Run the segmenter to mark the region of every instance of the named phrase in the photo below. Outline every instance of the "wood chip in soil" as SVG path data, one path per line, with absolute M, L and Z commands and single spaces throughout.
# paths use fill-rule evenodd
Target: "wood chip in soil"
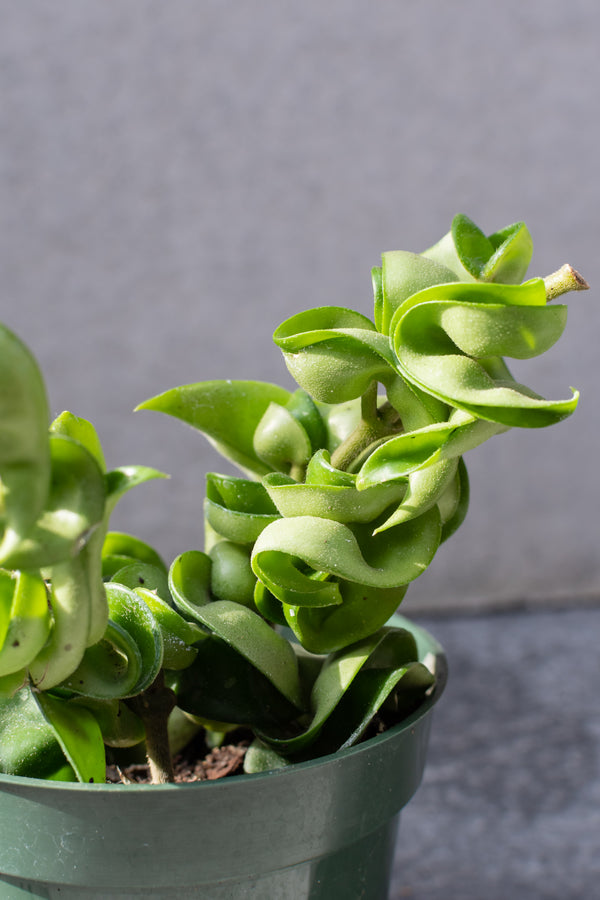
M 183 756 L 176 757 L 174 761 L 175 777 L 175 783 L 189 783 L 199 781 L 215 780 L 232 775 L 241 774 L 243 770 L 243 761 L 249 743 L 244 742 L 235 745 L 231 744 L 212 749 L 204 758 L 191 761 Z M 125 784 L 144 784 L 151 783 L 147 764 L 133 764 L 122 769 L 115 765 L 107 765 L 107 779 L 108 783 Z

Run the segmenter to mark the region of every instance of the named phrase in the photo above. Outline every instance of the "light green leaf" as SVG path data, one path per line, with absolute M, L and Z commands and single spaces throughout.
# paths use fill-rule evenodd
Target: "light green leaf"
M 52 729 L 67 759 L 74 770 L 79 781 L 85 783 L 104 783 L 106 779 L 106 766 L 104 745 L 100 728 L 93 714 L 82 707 L 42 692 L 34 696 L 42 714 Z
M 285 407 L 290 398 L 290 392 L 276 385 L 251 381 L 211 381 L 178 387 L 150 399 L 139 405 L 137 409 L 157 410 L 180 419 L 189 425 L 203 432 L 210 442 L 214 444 L 224 457 L 231 460 L 243 469 L 262 476 L 271 469 L 258 458 L 254 448 L 254 432 L 271 402 Z
M 24 539 L 44 509 L 50 484 L 50 452 L 48 436 L 48 407 L 44 381 L 34 358 L 28 349 L 10 330 L 1 324 L 0 329 L 0 483 L 2 498 L 4 532 L 0 540 L 0 564 L 5 564 L 15 549 Z

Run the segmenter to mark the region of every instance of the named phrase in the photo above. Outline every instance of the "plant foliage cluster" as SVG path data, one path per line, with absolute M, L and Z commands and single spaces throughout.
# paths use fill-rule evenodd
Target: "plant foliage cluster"
M 0 461 L 2 529 L 0 563 L 0 772 L 44 778 L 104 782 L 107 746 L 114 753 L 145 744 L 158 781 L 170 779 L 169 754 L 201 726 L 217 741 L 235 726 L 248 726 L 256 737 L 246 757 L 246 771 L 253 772 L 328 753 L 355 743 L 382 706 L 402 715 L 414 710 L 435 682 L 409 631 L 387 625 L 409 586 L 429 566 L 440 544 L 460 526 L 468 506 L 468 482 L 463 454 L 510 427 L 540 427 L 556 423 L 574 411 L 578 397 L 550 402 L 513 378 L 504 358 L 529 359 L 550 349 L 565 328 L 566 308 L 547 299 L 585 283 L 571 270 L 560 280 L 524 279 L 533 248 L 528 230 L 521 222 L 486 237 L 466 216 L 458 215 L 447 235 L 425 253 L 387 252 L 373 272 L 374 319 L 347 308 L 323 307 L 302 312 L 281 324 L 273 335 L 299 390 L 253 381 L 213 381 L 179 387 L 146 401 L 139 408 L 167 413 L 201 431 L 243 475 L 207 475 L 204 549 L 186 550 L 167 566 L 156 551 L 134 536 L 109 530 L 109 518 L 118 499 L 132 487 L 163 475 L 140 465 L 107 470 L 98 436 L 90 423 L 65 411 L 50 426 L 44 381 L 28 349 L 7 328 L 0 329 Z

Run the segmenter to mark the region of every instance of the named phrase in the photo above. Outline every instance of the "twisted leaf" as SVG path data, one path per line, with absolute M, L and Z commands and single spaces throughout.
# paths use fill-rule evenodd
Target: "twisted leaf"
M 147 605 L 137 593 L 119 584 L 107 583 L 106 588 L 111 620 L 126 632 L 135 644 L 140 655 L 142 665 L 140 675 L 131 691 L 131 696 L 140 693 L 150 686 L 158 674 L 162 665 L 164 651 L 161 630 Z
M 214 634 L 210 634 L 198 644 L 198 655 L 189 668 L 177 673 L 174 684 L 179 708 L 197 719 L 213 723 L 221 730 L 228 730 L 228 724 L 221 728 L 217 723 L 235 723 L 252 727 L 274 727 L 294 720 L 298 714 L 298 707 L 284 696 L 264 673 L 241 653 Z M 238 607 L 243 613 L 244 607 Z M 270 628 L 263 622 L 264 628 Z
M 404 484 L 380 485 L 360 491 L 355 486 L 356 476 L 348 476 L 354 479 L 351 484 L 328 484 L 308 483 L 300 484 L 288 477 L 274 473 L 264 477 L 263 483 L 270 497 L 280 514 L 285 517 L 293 517 L 308 515 L 335 520 L 342 523 L 361 522 L 366 523 L 376 518 L 393 503 L 401 500 L 407 488 Z
M 365 585 L 384 588 L 394 588 L 401 584 L 407 584 L 423 572 L 433 557 L 439 541 L 440 531 L 439 514 L 433 509 L 414 520 L 384 535 L 373 535 L 369 526 L 351 528 L 339 522 L 308 515 L 279 520 L 266 528 L 258 538 L 252 554 L 252 565 L 256 574 L 276 596 L 288 603 L 293 596 L 297 605 L 303 605 L 303 591 L 312 594 L 315 583 L 297 568 L 294 561 L 299 561 L 313 570 Z M 324 582 L 321 589 L 328 593 L 336 586 L 331 582 Z M 332 603 L 337 592 L 332 592 Z M 314 605 L 308 597 L 308 605 Z
M 414 472 L 441 461 L 454 459 L 482 443 L 490 437 L 507 429 L 505 426 L 479 419 L 461 410 L 454 410 L 447 421 L 434 423 L 421 429 L 400 434 L 392 437 L 371 452 L 358 474 L 356 483 L 359 491 L 372 486 L 398 480 L 403 481 Z
M 375 307 L 381 309 L 378 330 L 389 336 L 391 322 L 398 307 L 408 298 L 424 289 L 434 285 L 456 281 L 457 277 L 450 269 L 420 255 L 406 251 L 389 251 L 382 254 L 382 266 L 375 284 L 375 290 L 382 293 L 375 293 Z
M 44 509 L 50 484 L 50 451 L 48 437 L 48 408 L 44 381 L 34 358 L 26 346 L 6 327 L 0 325 L 0 476 L 3 506 L 2 514 L 4 530 L 0 540 L 0 564 L 5 565 L 17 546 L 22 542 Z
M 262 483 L 248 480 L 209 473 L 207 477 L 204 511 L 207 522 L 216 533 L 227 540 L 243 544 L 252 544 L 266 525 L 279 518 L 279 514 Z
M 52 696 L 45 692 L 33 694 L 42 714 L 50 726 L 68 761 L 77 775 L 78 780 L 84 783 L 104 783 L 106 778 L 106 765 L 104 745 L 100 728 L 93 714 L 87 710 L 68 701 Z
M 312 757 L 317 737 L 344 697 L 348 699 L 345 712 L 350 714 L 338 720 L 329 741 L 333 740 L 336 744 L 330 751 L 337 750 L 356 742 L 373 716 L 406 673 L 416 665 L 422 680 L 421 695 L 433 683 L 433 677 L 417 660 L 417 649 L 414 637 L 406 629 L 382 629 L 359 642 L 327 657 L 313 686 L 310 701 L 311 721 L 305 729 L 292 737 L 258 730 L 258 737 L 268 746 L 283 755 L 296 759 L 310 747 Z
M 177 670 L 187 667 L 197 655 L 197 650 L 191 645 L 203 637 L 203 631 L 198 626 L 185 620 L 170 606 L 152 591 L 144 588 L 137 588 L 136 592 L 144 601 L 154 618 L 160 630 L 163 648 L 163 667 L 168 670 Z
M 170 567 L 168 579 L 170 592 L 175 604 L 182 613 L 197 620 L 201 607 L 211 602 L 210 587 L 212 563 L 208 555 L 200 551 L 186 551 L 175 559 Z
M 225 601 L 217 601 L 195 609 L 195 618 L 202 626 L 227 644 L 246 660 L 259 672 L 291 703 L 301 709 L 302 703 L 296 658 L 288 641 L 276 632 L 257 614 L 236 603 Z M 231 721 L 229 717 L 207 716 L 209 718 L 218 718 Z M 198 650 L 203 653 L 203 643 Z
M 51 455 L 51 481 L 45 507 L 29 533 L 6 559 L 6 566 L 17 569 L 46 567 L 67 559 L 82 548 L 92 529 L 101 522 L 104 513 L 105 489 L 103 476 L 95 460 L 83 446 L 66 436 L 52 434 L 49 439 Z
M 47 690 L 58 685 L 72 674 L 80 664 L 88 644 L 91 602 L 88 575 L 80 553 L 79 555 L 53 566 L 51 572 L 50 604 L 53 617 L 53 625 L 49 640 L 29 666 L 32 681 L 39 690 Z
M 383 382 L 394 378 L 393 360 L 386 337 L 378 333 L 373 323 L 360 313 L 337 307 L 322 307 L 298 314 L 288 319 L 277 328 L 273 337 L 275 344 L 282 350 L 287 367 L 297 382 L 317 401 L 328 403 L 344 403 L 362 395 L 374 380 Z
M 61 686 L 76 694 L 99 700 L 113 700 L 134 695 L 136 687 L 142 678 L 143 668 L 142 655 L 131 633 L 109 618 L 103 639 L 86 649 L 81 662 L 75 671 L 63 682 Z
M 385 589 L 340 580 L 338 584 L 340 600 L 340 605 L 323 607 L 282 605 L 285 621 L 301 645 L 312 654 L 328 654 L 338 651 L 370 636 L 384 626 L 395 612 L 405 596 L 407 584 Z
M 52 621 L 48 605 L 48 595 L 43 579 L 35 573 L 21 572 L 9 572 L 0 569 L 0 678 L 16 673 L 29 666 L 44 646 L 50 632 Z
M 168 568 L 158 553 L 151 546 L 134 536 L 121 532 L 112 531 L 107 533 L 103 541 L 102 554 L 102 572 L 103 578 L 110 580 L 117 571 L 135 561 L 151 564 L 166 573 Z
M 392 326 L 392 340 L 401 373 L 409 380 L 438 398 L 475 416 L 508 426 L 539 427 L 555 423 L 571 413 L 576 406 L 578 394 L 565 401 L 548 401 L 513 380 L 500 359 L 496 364 L 495 358 L 505 355 L 524 359 L 543 353 L 558 339 L 565 325 L 567 309 L 563 306 L 545 306 L 545 286 L 540 278 L 522 285 L 508 286 L 501 285 L 449 284 L 427 289 L 407 300 L 396 312 Z
M 408 480 L 408 488 L 402 502 L 394 512 L 380 525 L 375 530 L 376 535 L 402 523 L 416 518 L 437 505 L 448 489 L 454 483 L 459 460 L 451 459 L 429 465 L 410 474 Z
M 447 267 L 455 273 L 461 281 L 479 281 L 512 284 L 520 283 L 524 279 L 532 256 L 533 246 L 530 234 L 523 221 L 516 223 L 498 231 L 488 237 L 464 214 L 459 214 L 453 218 L 450 232 L 422 255 Z
M 47 722 L 34 698 L 32 690 L 27 685 L 8 699 L 0 699 L 0 771 L 4 774 L 41 778 L 50 778 L 64 766 L 65 758 L 61 747 L 56 738 L 54 729 Z

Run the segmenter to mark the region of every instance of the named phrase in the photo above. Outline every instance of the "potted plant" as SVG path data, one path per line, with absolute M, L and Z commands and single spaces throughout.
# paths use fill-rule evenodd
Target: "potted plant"
M 0 328 L 0 476 L 2 487 L 0 574 L 0 882 L 4 897 L 180 897 L 385 898 L 397 816 L 420 782 L 432 708 L 444 688 L 444 651 L 429 634 L 394 614 L 409 586 L 463 521 L 469 499 L 463 453 L 511 427 L 554 425 L 574 411 L 578 397 L 549 402 L 513 379 L 503 357 L 530 359 L 551 347 L 565 328 L 566 306 L 547 301 L 588 286 L 571 267 L 523 283 L 533 244 L 523 222 L 486 236 L 466 216 L 458 215 L 444 238 L 424 253 L 387 252 L 373 272 L 374 317 L 336 306 L 307 310 L 285 321 L 273 334 L 299 390 L 251 381 L 210 381 L 171 389 L 138 407 L 167 413 L 200 430 L 243 475 L 207 475 L 204 549 L 185 549 L 168 567 L 156 551 L 138 538 L 109 530 L 109 516 L 125 491 L 163 474 L 141 465 L 107 470 L 98 435 L 90 423 L 66 411 L 49 425 L 44 381 L 30 351 L 7 328 Z M 242 729 L 249 736 L 242 775 L 209 783 L 176 783 L 172 757 L 192 739 L 216 747 Z M 143 747 L 154 784 L 106 784 L 107 761 L 121 773 Z

